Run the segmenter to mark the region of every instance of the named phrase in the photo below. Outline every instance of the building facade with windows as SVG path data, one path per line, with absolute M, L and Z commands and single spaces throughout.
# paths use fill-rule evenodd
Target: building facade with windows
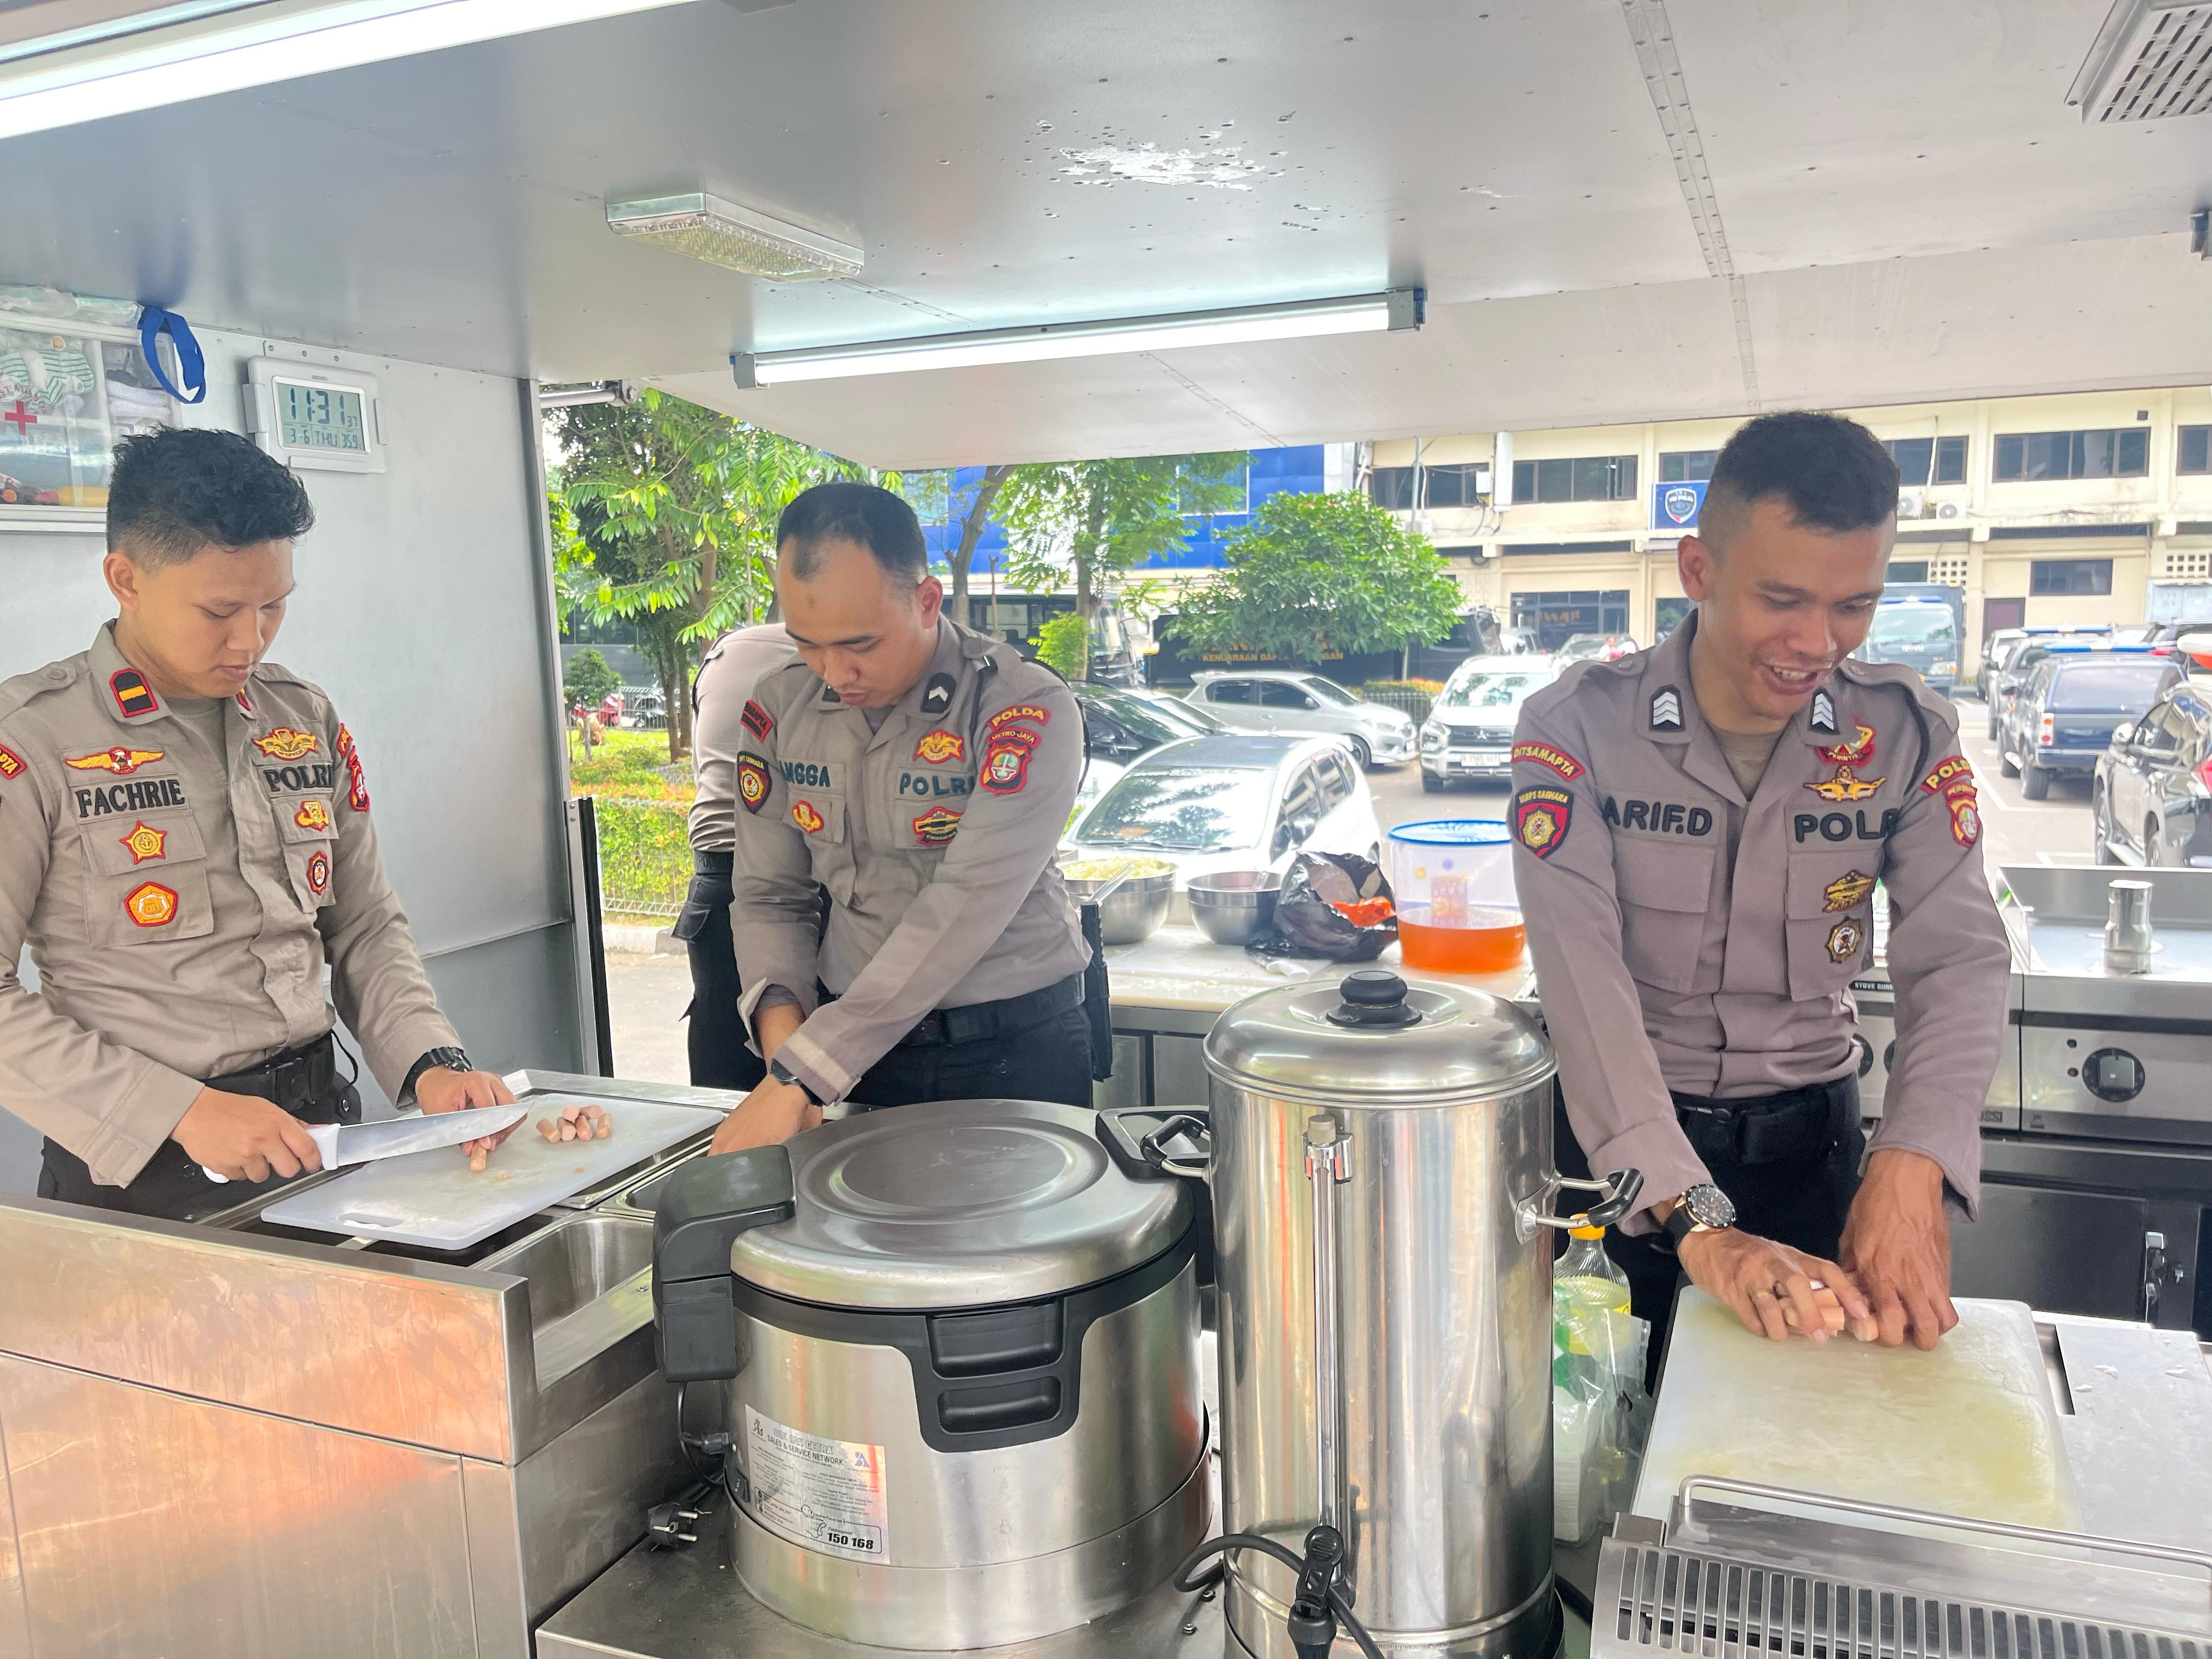
M 1885 442 L 1900 467 L 1899 525 L 1888 579 L 1951 584 L 1965 590 L 1970 654 L 1990 629 L 2027 623 L 2143 620 L 2150 583 L 2212 580 L 2212 388 L 2195 386 L 1846 410 Z M 1374 443 L 1370 488 L 1376 501 L 1424 526 L 1468 597 L 1555 646 L 1573 632 L 1625 632 L 1648 646 L 1688 611 L 1674 559 L 1680 535 L 1695 528 L 1713 461 L 1741 419 L 1451 436 Z

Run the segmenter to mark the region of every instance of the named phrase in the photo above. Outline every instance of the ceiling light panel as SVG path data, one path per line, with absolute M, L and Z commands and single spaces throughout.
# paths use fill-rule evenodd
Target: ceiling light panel
M 2100 28 L 2090 52 L 2068 94 L 2069 103 L 2081 108 L 2085 121 L 2093 124 L 2130 123 L 2212 112 L 2212 4 L 2204 0 L 2118 0 Z
M 707 193 L 694 193 L 607 204 L 607 222 L 614 231 L 689 257 L 750 276 L 786 282 L 853 276 L 862 270 L 863 249 Z

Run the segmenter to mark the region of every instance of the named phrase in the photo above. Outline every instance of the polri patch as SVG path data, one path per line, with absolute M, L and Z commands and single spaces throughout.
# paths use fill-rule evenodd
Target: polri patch
M 165 751 L 137 750 L 118 746 L 108 750 L 82 756 L 64 757 L 64 765 L 77 770 L 101 770 L 118 775 L 128 775 L 140 768 L 165 757 Z
M 747 752 L 740 754 L 737 765 L 737 788 L 738 796 L 747 811 L 757 814 L 766 799 L 770 786 L 765 763 L 760 757 Z
M 1970 786 L 1954 786 L 1946 797 L 1952 821 L 1952 832 L 1954 841 L 1963 848 L 1971 849 L 1978 843 L 1981 831 L 1977 792 Z
M 773 729 L 774 722 L 767 712 L 756 700 L 747 700 L 741 713 L 741 722 L 746 731 L 757 739 L 765 741 Z
M 927 718 L 939 717 L 950 709 L 957 684 L 955 677 L 951 673 L 940 672 L 932 676 L 927 684 L 918 706 L 919 712 Z
M 1824 908 L 1831 914 L 1854 908 L 1870 894 L 1875 884 L 1874 878 L 1857 871 L 1851 871 L 1831 882 L 1823 890 Z
M 1860 722 L 1856 724 L 1856 735 L 1850 742 L 1817 748 L 1816 752 L 1821 760 L 1832 764 L 1863 769 L 1874 759 L 1877 733 L 1874 729 Z
M 826 821 L 822 813 L 808 801 L 795 801 L 791 809 L 791 815 L 794 823 L 808 835 L 817 834 L 826 827 Z
M 1579 761 L 1552 745 L 1535 742 L 1515 744 L 1510 752 L 1511 762 L 1517 763 L 1526 762 L 1545 767 L 1565 780 L 1571 781 L 1583 775 L 1586 769 Z
M 917 844 L 925 847 L 938 847 L 948 844 L 957 832 L 962 814 L 941 806 L 912 820 L 912 829 Z
M 965 743 L 962 736 L 939 727 L 927 732 L 918 743 L 913 757 L 915 762 L 938 764 L 964 758 Z
M 26 763 L 11 750 L 0 745 L 0 780 L 11 780 L 21 775 L 26 769 Z
M 136 926 L 144 929 L 163 927 L 174 919 L 178 909 L 179 897 L 175 891 L 157 883 L 148 882 L 133 890 L 124 900 L 126 913 Z
M 330 860 L 325 852 L 319 849 L 310 854 L 306 862 L 305 870 L 307 882 L 311 892 L 319 896 L 326 891 L 330 884 L 331 871 Z
M 142 820 L 135 823 L 132 831 L 118 839 L 120 844 L 131 854 L 133 866 L 149 860 L 165 859 L 167 832 L 149 825 Z
M 1000 710 L 990 716 L 986 723 L 987 730 L 994 734 L 1008 725 L 1019 720 L 1030 720 L 1041 726 L 1049 723 L 1050 711 L 1038 706 L 1017 704 Z
M 299 760 L 315 752 L 319 746 L 319 740 L 315 734 L 288 726 L 279 726 L 261 736 L 250 740 L 266 757 L 283 760 Z
M 1523 789 L 1515 798 L 1515 827 L 1516 838 L 1525 848 L 1540 859 L 1548 859 L 1565 842 L 1571 823 L 1574 798 L 1565 791 L 1547 787 Z
M 1856 919 L 1845 919 L 1836 923 L 1826 936 L 1826 949 L 1832 960 L 1838 964 L 1848 962 L 1859 954 L 1865 939 L 1865 930 L 1863 923 Z
M 1974 775 L 1970 762 L 1964 756 L 1953 756 L 1938 763 L 1920 782 L 1919 787 L 1925 792 L 1932 794 L 1942 793 L 1961 784 L 1972 786 Z
M 1652 731 L 1680 731 L 1685 729 L 1680 691 L 1678 687 L 1669 685 L 1661 689 L 1652 698 L 1649 711 L 1649 725 Z
M 137 670 L 125 668 L 115 672 L 110 678 L 111 694 L 118 712 L 126 719 L 138 718 L 160 713 L 161 704 L 143 676 Z
M 1869 780 L 1858 777 L 1850 765 L 1838 765 L 1834 775 L 1830 779 L 1807 782 L 1803 787 L 1825 800 L 1836 803 L 1856 802 L 1874 796 L 1887 781 L 1886 776 Z
M 1018 793 L 1026 784 L 1026 769 L 1030 758 L 1031 746 L 995 741 L 988 749 L 978 777 L 983 790 L 998 795 Z

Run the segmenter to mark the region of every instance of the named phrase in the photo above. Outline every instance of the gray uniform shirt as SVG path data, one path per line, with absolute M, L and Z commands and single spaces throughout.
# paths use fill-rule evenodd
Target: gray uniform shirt
M 744 711 L 761 677 L 796 659 L 796 647 L 780 623 L 733 630 L 719 640 L 705 656 L 692 690 L 694 766 L 696 793 L 688 822 L 689 842 L 695 852 L 727 852 L 734 848 L 738 756 L 747 744 Z
M 333 997 L 386 1095 L 397 1099 L 409 1067 L 428 1050 L 459 1041 L 432 995 L 403 911 L 380 866 L 364 769 L 355 742 L 319 689 L 266 662 L 214 720 L 173 715 L 116 649 L 110 623 L 87 652 L 0 684 L 0 1103 L 86 1162 L 97 1182 L 125 1185 L 168 1137 L 204 1080 L 321 1036 L 334 1023 L 322 975 L 329 964 Z M 15 968 L 27 941 L 41 983 L 39 994 L 23 987 Z M 222 753 L 203 733 L 221 731 Z
M 1755 1097 L 1835 1079 L 1855 1066 L 1850 979 L 1871 970 L 1874 883 L 1881 880 L 1891 908 L 1887 970 L 1896 988 L 1898 1041 L 1875 1148 L 1909 1148 L 1932 1158 L 1970 1213 L 1978 1202 L 1979 1120 L 2004 1033 L 2008 948 L 1983 869 L 1976 784 L 1958 745 L 1956 710 L 1905 667 L 1844 661 L 1783 733 L 1754 793 L 1747 799 L 1695 702 L 1689 669 L 1695 614 L 1656 649 L 1613 663 L 1579 665 L 1525 704 L 1513 753 L 1515 872 L 1569 1116 L 1595 1170 L 1639 1168 L 1654 1204 L 1711 1177 L 1674 1117 L 1668 1091 L 1720 1098 Z
M 1053 860 L 1085 767 L 1084 724 L 1073 696 L 1055 674 L 989 638 L 942 619 L 929 670 L 873 729 L 862 711 L 844 706 L 802 662 L 771 672 L 758 682 L 737 769 L 738 813 L 732 921 L 747 1027 L 766 992 L 781 987 L 807 1013 L 778 1057 L 823 1100 L 845 1098 L 864 1073 L 932 1010 L 1005 999 L 1042 988 L 1081 970 L 1090 961 L 1076 907 Z M 817 945 L 815 880 L 832 899 L 828 932 Z M 817 1008 L 817 981 L 839 999 Z

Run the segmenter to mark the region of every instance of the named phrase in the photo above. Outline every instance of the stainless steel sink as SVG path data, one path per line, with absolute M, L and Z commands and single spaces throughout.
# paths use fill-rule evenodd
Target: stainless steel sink
M 651 1322 L 652 1222 L 645 1218 L 588 1212 L 573 1217 L 477 1264 L 481 1270 L 520 1277 L 527 1285 L 538 1384 L 541 1389 L 633 1330 Z

